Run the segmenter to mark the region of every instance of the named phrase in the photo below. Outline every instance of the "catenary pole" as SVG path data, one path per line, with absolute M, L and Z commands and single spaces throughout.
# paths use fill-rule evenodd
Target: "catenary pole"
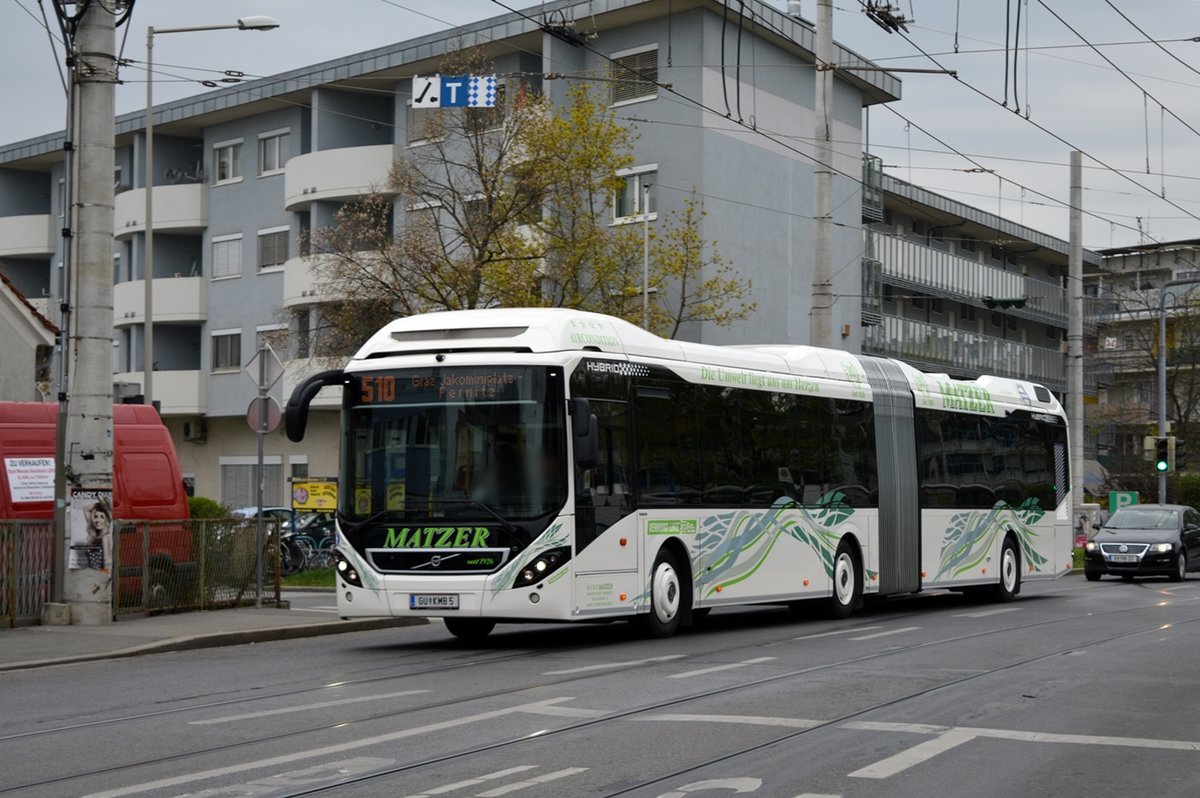
M 832 28 L 833 18 L 832 0 L 818 0 L 816 31 L 815 96 L 815 139 L 817 152 L 814 179 L 812 303 L 810 315 L 810 345 L 829 348 L 832 344 L 832 296 L 831 273 L 832 247 L 832 203 L 833 159 L 830 110 L 832 98 L 833 62 Z
M 57 530 L 60 545 L 56 555 L 66 562 L 70 555 L 70 523 L 72 490 L 111 490 L 113 482 L 112 391 L 112 269 L 114 141 L 115 133 L 114 106 L 116 75 L 114 14 L 101 3 L 85 5 L 75 38 L 73 76 L 78 98 L 78 123 L 76 144 L 75 253 L 67 298 L 72 324 L 65 357 L 69 358 L 71 381 L 68 394 L 64 446 L 66 494 L 56 496 L 56 503 L 66 503 L 68 523 Z M 112 621 L 113 570 L 110 557 L 105 559 L 106 568 L 66 568 L 62 604 L 47 613 L 74 624 L 97 625 Z
M 1070 463 L 1072 490 L 1072 519 L 1079 519 L 1085 482 L 1083 432 L 1084 426 L 1083 377 L 1083 314 L 1084 310 L 1082 252 L 1082 157 L 1080 151 L 1071 151 L 1070 156 L 1070 199 L 1068 277 L 1069 314 L 1068 321 L 1068 387 L 1069 403 Z

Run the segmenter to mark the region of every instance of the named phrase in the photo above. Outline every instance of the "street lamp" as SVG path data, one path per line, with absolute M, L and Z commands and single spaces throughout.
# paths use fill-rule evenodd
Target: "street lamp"
M 144 335 L 143 358 L 144 362 L 143 401 L 147 404 L 153 404 L 153 374 L 154 366 L 152 305 L 153 257 L 153 187 L 154 179 L 153 156 L 153 44 L 155 34 L 237 29 L 266 31 L 279 27 L 279 23 L 269 16 L 256 15 L 242 18 L 232 24 L 161 28 L 147 27 L 146 87 L 145 220 L 144 285 Z
M 1181 285 L 1198 283 L 1196 279 L 1170 280 L 1163 285 L 1160 291 L 1158 361 L 1158 434 L 1160 441 L 1167 437 L 1166 402 L 1166 300 L 1169 294 L 1174 302 L 1176 295 L 1166 289 Z M 1166 503 L 1166 489 L 1167 477 L 1165 471 L 1159 468 L 1158 493 L 1158 501 L 1161 505 Z

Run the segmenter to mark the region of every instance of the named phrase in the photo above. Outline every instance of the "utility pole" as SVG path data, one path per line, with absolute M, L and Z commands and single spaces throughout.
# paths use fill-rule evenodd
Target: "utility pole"
M 833 11 L 832 0 L 818 0 L 816 28 L 815 101 L 815 139 L 817 151 L 817 162 L 814 168 L 814 192 L 813 215 L 814 237 L 812 289 L 810 320 L 810 344 L 819 347 L 832 347 L 832 297 L 831 272 L 833 227 L 832 222 L 832 197 L 833 163 L 831 117 L 833 70 L 832 65 L 833 42 L 832 37 Z
M 1083 375 L 1083 316 L 1084 310 L 1082 252 L 1082 171 L 1080 151 L 1071 151 L 1070 156 L 1070 201 L 1068 275 L 1068 366 L 1067 370 L 1069 405 L 1068 412 L 1070 447 L 1069 459 L 1072 478 L 1072 524 L 1080 515 L 1085 479 L 1083 432 L 1084 428 Z
M 56 466 L 64 471 L 65 493 L 56 495 L 58 525 L 56 557 L 65 564 L 71 561 L 71 526 L 80 524 L 99 497 L 108 496 L 110 518 L 113 459 L 112 412 L 112 274 L 114 140 L 115 134 L 114 105 L 116 74 L 114 13 L 100 3 L 86 5 L 74 39 L 72 80 L 78 99 L 78 119 L 74 173 L 68 179 L 77 178 L 76 189 L 70 192 L 76 203 L 74 261 L 68 264 L 70 292 L 65 296 L 72 324 L 64 357 L 69 358 L 70 388 L 66 396 L 65 435 L 60 435 L 65 451 L 56 452 Z M 47 622 L 95 625 L 111 622 L 114 571 L 112 557 L 115 530 L 109 528 L 103 567 L 69 567 L 63 570 L 62 602 L 48 605 L 45 615 Z

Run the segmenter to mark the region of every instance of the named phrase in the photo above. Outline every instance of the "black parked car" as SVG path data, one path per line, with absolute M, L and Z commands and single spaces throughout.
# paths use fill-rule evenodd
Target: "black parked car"
M 1127 580 L 1140 576 L 1165 575 L 1173 581 L 1183 581 L 1188 571 L 1200 568 L 1200 512 L 1186 505 L 1145 504 L 1121 508 L 1111 515 L 1085 547 L 1085 576 L 1090 581 L 1097 581 L 1103 574 L 1118 575 Z

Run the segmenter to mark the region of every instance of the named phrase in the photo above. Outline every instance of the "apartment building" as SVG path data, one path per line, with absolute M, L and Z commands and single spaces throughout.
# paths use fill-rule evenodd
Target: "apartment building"
M 1149 474 L 1149 465 L 1143 457 L 1143 437 L 1156 433 L 1159 407 L 1158 372 L 1158 333 L 1161 310 L 1167 325 L 1166 364 L 1169 378 L 1166 411 L 1172 434 L 1186 439 L 1195 437 L 1200 386 L 1200 322 L 1196 307 L 1200 286 L 1200 239 L 1154 242 L 1100 251 L 1103 262 L 1085 275 L 1085 292 L 1101 304 L 1104 310 L 1098 335 L 1096 361 L 1109 376 L 1095 406 L 1090 408 L 1088 424 L 1104 463 L 1117 474 Z

